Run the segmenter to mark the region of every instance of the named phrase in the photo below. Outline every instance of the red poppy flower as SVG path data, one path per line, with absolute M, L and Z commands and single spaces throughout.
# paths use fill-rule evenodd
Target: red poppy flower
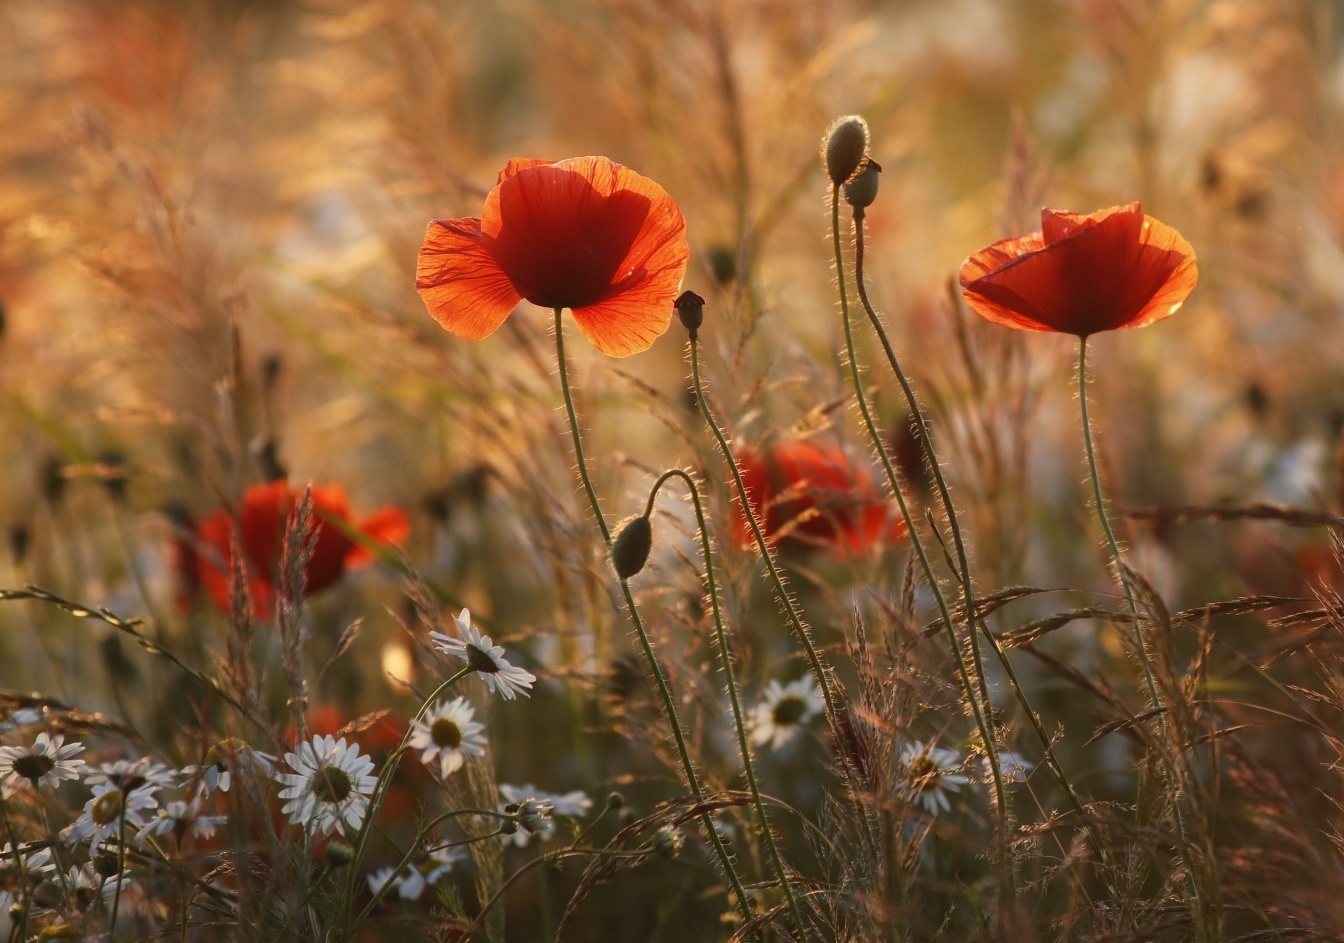
M 906 535 L 905 522 L 884 494 L 872 465 L 853 463 L 839 448 L 806 442 L 790 442 L 773 445 L 768 451 L 743 450 L 737 457 L 755 517 L 761 522 L 767 539 L 780 546 L 825 547 L 841 552 L 864 553 L 880 544 L 894 541 Z M 755 540 L 745 515 L 739 512 L 737 538 L 740 546 L 750 546 Z
M 280 481 L 247 489 L 237 519 L 224 509 L 217 510 L 196 527 L 194 544 L 178 543 L 178 567 L 185 592 L 179 603 L 189 604 L 194 587 L 203 586 L 220 609 L 228 612 L 233 533 L 238 533 L 248 577 L 248 592 L 257 618 L 266 618 L 270 613 L 280 566 L 284 531 L 289 518 L 303 494 Z M 339 581 L 346 569 L 369 562 L 373 555 L 328 521 L 351 522 L 344 489 L 341 485 L 317 485 L 312 487 L 313 531 L 316 535 L 313 553 L 305 571 L 306 593 L 314 593 Z M 402 542 L 409 534 L 409 520 L 403 510 L 390 505 L 352 525 L 367 537 L 386 544 Z
M 1042 231 L 1021 237 L 1002 240 L 970 256 L 959 269 L 965 302 L 986 320 L 1021 329 L 1067 333 L 1085 337 L 1101 331 L 1146 325 L 1174 314 L 1194 288 L 1198 278 L 1193 248 L 1177 231 L 1142 212 L 1139 202 L 1083 215 L 1048 209 L 1042 210 Z
M 646 350 L 668 327 L 675 298 L 689 258 L 684 219 L 675 201 L 656 183 L 602 157 L 582 157 L 555 162 L 533 159 L 512 159 L 500 173 L 496 187 L 488 194 L 481 217 L 431 221 L 418 257 L 416 287 L 433 317 L 448 331 L 474 341 L 495 332 L 522 298 L 548 308 L 570 308 L 582 333 L 605 354 L 623 356 Z

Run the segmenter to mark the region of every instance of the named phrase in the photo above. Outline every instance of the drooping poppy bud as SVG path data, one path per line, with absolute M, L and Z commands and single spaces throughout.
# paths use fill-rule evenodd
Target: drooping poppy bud
M 632 519 L 620 530 L 611 548 L 611 559 L 617 575 L 623 580 L 627 580 L 639 573 L 647 562 L 652 547 L 652 535 L 651 522 L 647 516 L 640 516 Z
M 844 197 L 847 203 L 857 211 L 855 215 L 862 217 L 862 211 L 875 201 L 878 192 L 879 178 L 882 167 L 875 161 L 869 158 L 863 168 L 853 179 L 843 185 Z
M 849 181 L 862 166 L 867 152 L 869 138 L 868 127 L 864 119 L 857 115 L 849 115 L 836 120 L 828 130 L 823 143 L 822 159 L 829 178 L 837 187 Z

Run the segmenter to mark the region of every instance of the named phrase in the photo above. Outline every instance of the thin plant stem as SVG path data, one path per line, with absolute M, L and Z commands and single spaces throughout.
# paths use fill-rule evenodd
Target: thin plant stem
M 690 355 L 693 383 L 700 409 L 733 476 L 736 489 L 745 517 L 751 528 L 755 544 L 765 564 L 779 604 L 784 608 L 787 618 L 786 627 L 794 631 L 803 645 L 812 672 L 818 683 L 825 705 L 826 716 L 847 777 L 850 796 L 868 850 L 875 860 L 877 856 L 876 840 L 871 833 L 868 815 L 863 805 L 859 787 L 861 782 L 858 765 L 841 722 L 841 706 L 832 684 L 831 673 L 812 637 L 810 629 L 787 586 L 760 524 L 751 508 L 744 478 L 730 444 L 709 406 L 700 372 L 697 335 L 692 331 L 690 339 Z
M 682 469 L 672 469 L 660 476 L 651 490 L 645 512 L 646 519 L 652 512 L 656 496 L 663 483 L 674 477 L 682 479 L 692 499 L 705 564 L 706 580 L 717 644 L 719 648 L 744 770 L 756 815 L 781 887 L 787 899 L 794 922 L 801 934 L 804 926 L 798 902 L 770 824 L 760 790 L 734 672 L 732 655 L 724 626 L 714 570 L 711 545 L 700 495 L 694 479 Z
M 685 778 L 698 803 L 704 800 L 704 791 L 694 766 L 669 686 L 642 620 L 627 579 L 619 579 L 628 613 L 656 686 L 671 729 Z M 562 394 L 572 437 L 578 471 L 605 544 L 609 550 L 612 543 L 612 535 L 602 511 L 588 469 L 568 376 L 567 361 L 564 350 L 562 308 L 554 308 L 554 328 L 557 362 Z M 708 813 L 703 813 L 701 820 L 722 867 L 731 885 L 743 918 L 749 921 L 752 916 L 750 900 L 726 846 Z
M 865 249 L 862 207 L 854 207 L 855 277 L 858 297 L 905 397 L 940 498 L 958 557 L 965 610 L 988 641 L 1000 664 L 1010 687 L 1042 744 L 1046 764 L 1064 791 L 1093 845 L 1105 861 L 1109 861 L 1109 854 L 1074 788 L 1056 757 L 1051 740 L 1038 714 L 1027 698 L 1006 651 L 977 614 L 968 563 L 955 505 L 951 498 L 922 408 L 912 386 L 900 364 L 888 335 L 868 296 L 864 271 Z
M 1132 620 L 1136 644 L 1148 694 L 1153 706 L 1161 742 L 1175 787 L 1172 804 L 1180 839 L 1180 852 L 1183 860 L 1200 938 L 1209 940 L 1211 936 L 1205 920 L 1205 902 L 1196 873 L 1184 813 L 1178 759 L 1174 752 L 1166 720 L 1166 708 L 1157 685 L 1137 603 L 1123 561 L 1119 546 L 1105 509 L 1105 502 L 1100 482 L 1089 413 L 1086 380 L 1086 360 L 1087 336 L 1081 336 L 1079 346 L 1078 391 L 1086 456 L 1096 510 L 1114 566 L 1116 578 L 1123 590 Z
M 989 714 L 990 704 L 976 637 L 974 601 L 969 582 L 969 575 L 963 551 L 960 562 L 973 672 L 968 669 L 945 596 L 934 572 L 898 478 L 871 413 L 863 387 L 853 335 L 840 234 L 839 215 L 840 187 L 833 184 L 831 193 L 832 239 L 847 357 L 861 417 L 882 464 L 904 520 L 926 580 L 934 594 L 948 635 L 949 644 L 989 762 L 996 812 L 997 847 L 995 858 L 1006 884 L 1001 889 L 1000 905 L 1015 896 L 1008 837 L 1009 811 L 998 760 L 997 743 Z

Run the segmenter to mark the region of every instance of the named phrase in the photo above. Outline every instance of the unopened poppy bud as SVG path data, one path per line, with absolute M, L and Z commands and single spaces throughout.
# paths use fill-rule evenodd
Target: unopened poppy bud
M 868 127 L 864 119 L 856 114 L 837 119 L 829 129 L 823 143 L 823 162 L 828 176 L 835 185 L 839 186 L 850 180 L 861 167 L 866 156 L 869 139 Z
M 656 853 L 669 859 L 678 857 L 685 843 L 685 837 L 681 830 L 669 825 L 664 825 L 655 832 L 652 841 L 653 848 Z
M 627 580 L 641 571 L 647 562 L 652 547 L 652 532 L 650 520 L 646 515 L 631 519 L 620 531 L 616 537 L 611 549 L 611 557 L 614 568 L 620 579 Z
M 692 340 L 696 339 L 698 330 L 703 322 L 703 311 L 706 300 L 692 291 L 686 290 L 674 301 L 674 306 L 683 325 L 688 331 Z
M 882 168 L 876 161 L 869 159 L 862 170 L 849 182 L 844 184 L 843 189 L 846 202 L 860 212 L 874 202 L 878 193 L 879 177 Z

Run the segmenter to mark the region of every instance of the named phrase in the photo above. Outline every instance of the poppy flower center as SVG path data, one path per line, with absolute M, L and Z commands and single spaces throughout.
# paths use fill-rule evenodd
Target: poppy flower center
M 574 171 L 552 166 L 528 168 L 500 184 L 497 231 L 484 233 L 484 243 L 522 296 L 538 306 L 580 308 L 600 302 L 636 271 L 621 271 L 649 214 L 651 201 L 641 194 L 624 189 L 605 196 Z
M 808 706 L 799 698 L 790 697 L 781 699 L 775 706 L 772 715 L 772 720 L 776 726 L 790 726 L 797 725 L 805 715 Z
M 338 767 L 328 765 L 324 767 L 315 774 L 312 780 L 312 791 L 315 798 L 324 803 L 339 804 L 349 797 L 353 790 L 353 784 L 347 773 Z
M 445 749 L 455 749 L 459 747 L 462 741 L 462 732 L 458 725 L 451 720 L 442 718 L 435 721 L 431 726 L 430 731 L 433 742 L 439 747 Z
M 55 762 L 52 758 L 44 754 L 31 754 L 16 758 L 13 762 L 13 769 L 16 774 L 35 783 L 42 777 L 54 768 Z

